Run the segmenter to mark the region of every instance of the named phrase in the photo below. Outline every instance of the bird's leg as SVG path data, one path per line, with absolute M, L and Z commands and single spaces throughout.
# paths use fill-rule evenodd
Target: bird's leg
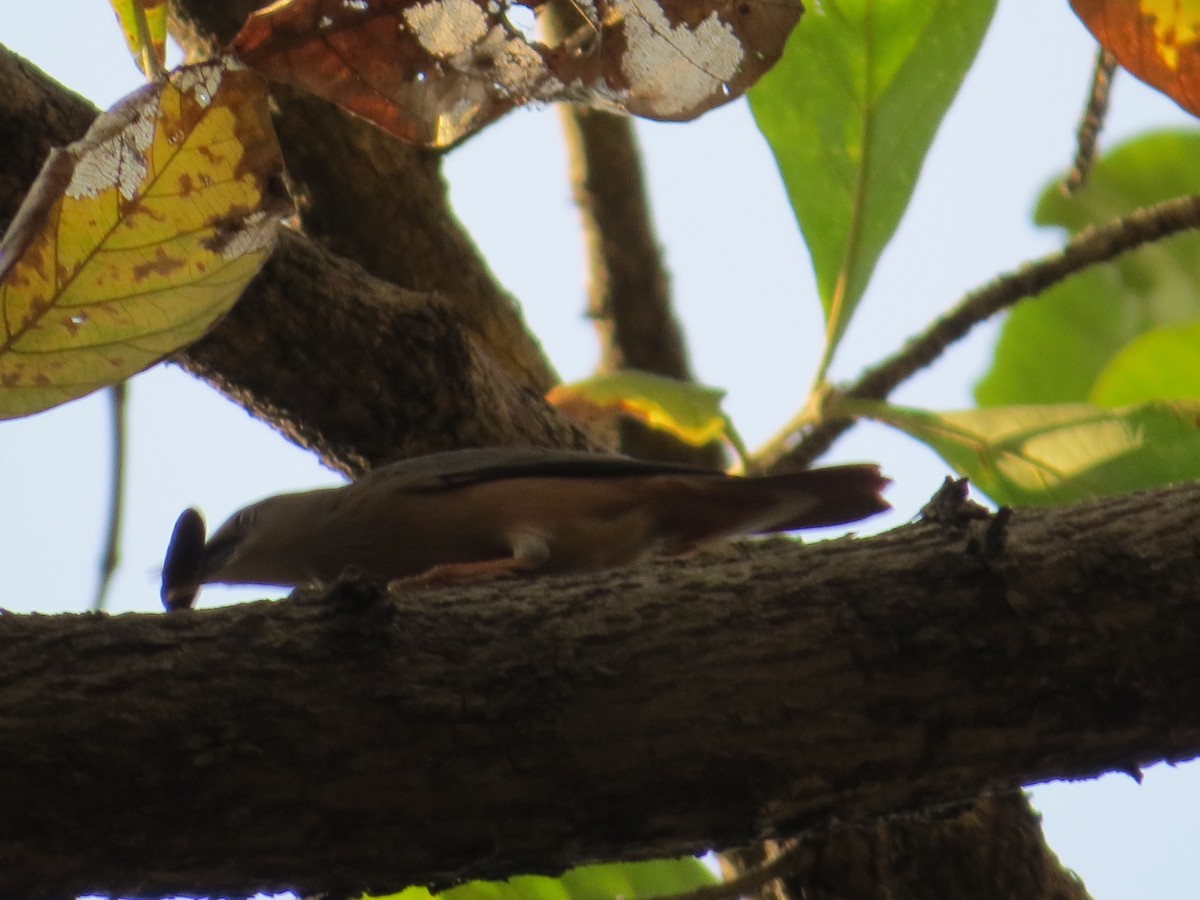
M 462 563 L 452 563 L 436 565 L 417 575 L 393 580 L 388 583 L 389 592 L 411 591 L 442 587 L 471 585 L 512 577 L 538 569 L 548 561 L 550 553 L 546 540 L 538 535 L 523 532 L 512 535 L 513 556 Z

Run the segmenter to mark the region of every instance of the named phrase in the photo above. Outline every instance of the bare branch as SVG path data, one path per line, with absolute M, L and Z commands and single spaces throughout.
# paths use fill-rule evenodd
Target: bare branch
M 669 280 L 654 229 L 632 120 L 605 112 L 562 106 L 562 118 L 575 198 L 582 217 L 590 271 L 588 313 L 596 325 L 602 348 L 601 370 L 638 369 L 682 380 L 692 380 L 683 334 L 672 310 Z M 665 434 L 628 420 L 621 425 L 621 447 L 631 455 L 721 467 L 724 458 L 719 444 L 694 449 Z
M 1087 181 L 1095 155 L 1097 140 L 1107 112 L 1112 83 L 1117 67 L 1116 57 L 1102 46 L 1098 51 L 1094 67 L 1087 105 L 1077 130 L 1077 149 L 1072 167 L 1061 188 L 1066 195 L 1073 193 L 1083 186 Z
M 1089 895 L 1077 876 L 1063 868 L 1044 840 L 1040 818 L 1022 791 L 986 795 L 950 808 L 864 823 L 838 823 L 823 832 L 775 843 L 773 859 L 762 868 L 780 870 L 780 877 L 755 895 L 761 900 L 820 900 L 969 897 L 975 900 L 1088 900 Z
M 683 334 L 671 308 L 669 279 L 654 229 L 632 120 L 605 112 L 562 106 L 561 113 L 575 199 L 582 218 L 589 269 L 588 315 L 595 323 L 601 346 L 601 370 L 638 369 L 682 380 L 692 380 Z M 621 447 L 631 455 L 721 467 L 722 453 L 719 445 L 693 449 L 670 436 L 633 422 L 622 422 Z
M 983 321 L 1025 299 L 1030 298 L 1090 266 L 1111 261 L 1125 253 L 1167 237 L 1200 227 L 1200 195 L 1190 195 L 1161 202 L 1103 226 L 1089 228 L 1072 238 L 1064 248 L 1003 275 L 965 296 L 953 309 L 907 343 L 898 354 L 864 371 L 857 380 L 841 390 L 846 397 L 883 400 L 900 384 L 935 360 L 951 345 Z M 805 432 L 809 419 L 806 413 L 791 422 L 755 455 L 758 468 L 808 465 L 822 454 L 853 422 L 844 419 L 826 420 Z

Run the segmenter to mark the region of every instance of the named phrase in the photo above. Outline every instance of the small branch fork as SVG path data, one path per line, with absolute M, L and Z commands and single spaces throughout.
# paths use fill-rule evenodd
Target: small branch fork
M 1073 237 L 1062 250 L 1037 259 L 1001 276 L 964 296 L 958 305 L 908 342 L 898 353 L 863 372 L 858 379 L 840 391 L 842 396 L 860 399 L 884 400 L 900 384 L 938 358 L 948 347 L 966 335 L 975 326 L 1024 299 L 1034 296 L 1090 266 L 1112 261 L 1123 254 L 1175 234 L 1200 228 L 1200 193 L 1164 201 L 1102 226 L 1090 228 Z M 829 419 L 809 428 L 812 419 L 803 413 L 790 422 L 756 454 L 756 468 L 806 466 L 827 451 L 834 441 L 852 425 L 852 419 Z
M 802 837 L 777 856 L 765 863 L 718 884 L 671 896 L 669 900 L 736 900 L 740 897 L 756 896 L 764 888 L 799 871 L 809 861 L 813 849 L 810 843 Z M 656 900 L 668 900 L 664 897 Z

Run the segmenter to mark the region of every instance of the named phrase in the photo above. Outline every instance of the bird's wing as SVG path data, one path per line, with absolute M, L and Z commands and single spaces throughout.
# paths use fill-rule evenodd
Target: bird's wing
M 722 477 L 721 473 L 679 464 L 656 463 L 590 452 L 536 448 L 476 448 L 434 453 L 381 466 L 359 480 L 358 484 L 387 481 L 396 482 L 388 487 L 416 492 L 437 491 L 503 479 L 539 477 L 599 478 L 675 474 Z

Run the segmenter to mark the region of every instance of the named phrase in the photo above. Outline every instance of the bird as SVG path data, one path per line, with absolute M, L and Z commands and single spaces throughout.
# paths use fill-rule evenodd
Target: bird
M 849 464 L 747 478 L 678 464 L 651 462 L 593 452 L 531 448 L 477 448 L 440 452 L 387 464 L 344 486 L 275 495 L 235 512 L 206 542 L 204 520 L 195 509 L 185 510 L 176 523 L 163 567 L 162 600 L 168 610 L 190 607 L 203 583 L 297 586 L 331 583 L 351 567 L 398 590 L 479 582 L 521 574 L 590 571 L 636 563 L 656 554 L 677 555 L 721 539 L 851 523 L 891 508 L 880 493 L 889 482 L 874 464 Z

